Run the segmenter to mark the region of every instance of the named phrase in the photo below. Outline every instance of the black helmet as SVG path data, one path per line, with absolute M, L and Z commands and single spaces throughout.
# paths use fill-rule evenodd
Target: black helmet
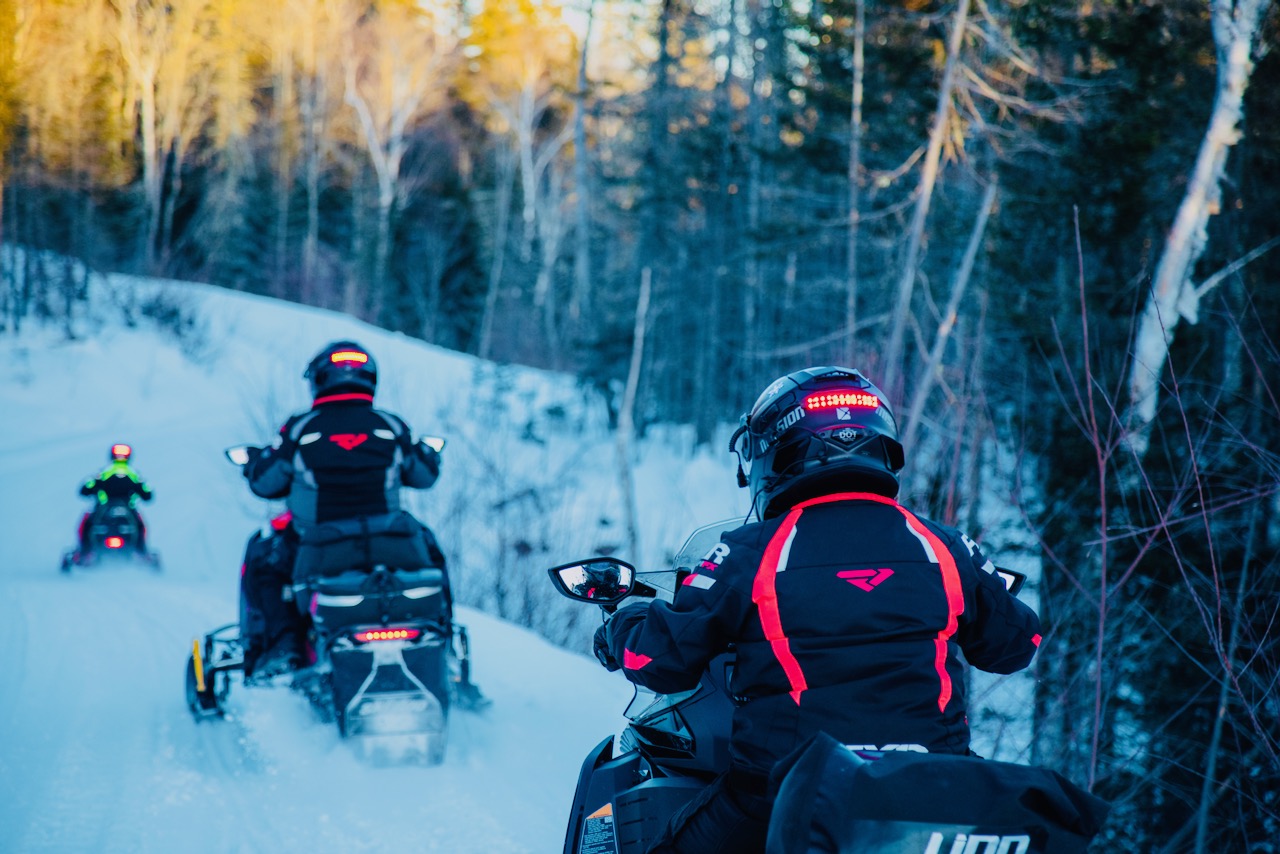
M 113 461 L 128 461 L 132 452 L 131 446 L 124 443 L 116 443 L 111 446 L 110 453 L 110 459 Z
M 906 464 L 894 417 L 880 390 L 855 369 L 827 366 L 799 370 L 777 379 L 764 390 L 730 442 L 730 449 L 739 455 L 739 484 L 751 488 L 753 509 L 763 519 L 780 514 L 801 501 L 837 491 L 866 491 L 895 498 L 899 485 L 897 474 Z M 748 462 L 747 474 L 742 472 L 742 461 Z
M 325 346 L 310 362 L 303 376 L 309 381 L 313 397 L 345 392 L 373 394 L 377 383 L 377 368 L 373 357 L 360 345 L 351 341 L 338 341 Z

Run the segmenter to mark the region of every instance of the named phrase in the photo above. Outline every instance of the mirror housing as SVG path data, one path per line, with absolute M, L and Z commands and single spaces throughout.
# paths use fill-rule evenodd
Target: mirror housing
M 1000 567 L 996 567 L 994 573 L 1004 584 L 1010 595 L 1016 596 L 1025 584 L 1027 577 L 1025 574 L 1004 568 Z
M 624 561 L 608 557 L 598 557 L 553 567 L 547 571 L 557 589 L 562 595 L 575 600 L 605 606 L 615 605 L 633 593 L 635 582 L 635 568 Z
M 418 442 L 436 453 L 441 453 L 446 444 L 446 440 L 442 437 L 430 436 L 424 436 L 419 438 Z
M 250 456 L 249 451 L 254 447 L 250 445 L 237 445 L 225 449 L 224 453 L 228 460 L 239 467 L 243 467 L 249 462 Z

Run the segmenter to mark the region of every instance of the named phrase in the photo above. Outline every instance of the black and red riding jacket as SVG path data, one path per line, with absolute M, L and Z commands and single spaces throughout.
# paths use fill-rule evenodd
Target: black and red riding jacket
M 244 467 L 251 491 L 263 498 L 285 498 L 295 526 L 302 532 L 315 523 L 382 514 L 400 509 L 400 487 L 427 488 L 434 484 L 439 474 L 439 453 L 414 442 L 406 423 L 395 415 L 374 408 L 371 394 L 347 393 L 318 397 L 309 411 L 292 416 L 281 429 L 274 445 Z
M 775 762 L 820 730 L 861 749 L 894 749 L 964 754 L 969 744 L 962 661 L 989 672 L 1012 673 L 1029 665 L 1040 641 L 1039 619 L 1033 610 L 1010 595 L 974 542 L 955 530 L 917 516 L 891 499 L 868 493 L 840 493 L 799 503 L 781 516 L 730 531 L 684 582 L 673 602 L 621 609 L 605 628 L 609 650 L 631 681 L 663 694 L 695 688 L 709 661 L 733 645 L 737 658 L 730 686 L 736 700 L 731 747 L 733 761 L 747 770 L 767 773 Z

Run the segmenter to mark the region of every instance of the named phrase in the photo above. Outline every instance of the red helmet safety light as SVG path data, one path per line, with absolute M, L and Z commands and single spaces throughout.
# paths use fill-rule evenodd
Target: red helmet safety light
M 880 401 L 877 395 L 865 392 L 852 390 L 835 391 L 818 393 L 807 396 L 804 401 L 804 409 L 811 411 L 851 406 L 874 409 L 880 407 Z
M 104 542 L 107 548 L 112 549 L 117 549 L 123 547 L 123 538 L 116 536 L 111 536 L 106 538 Z
M 335 351 L 330 357 L 331 363 L 346 363 L 353 362 L 362 364 L 367 363 L 369 358 L 367 354 L 359 351 L 349 350 Z
M 357 642 L 366 643 L 380 641 L 405 640 L 414 640 L 421 634 L 421 630 L 410 628 L 388 628 L 358 632 L 353 636 Z
M 112 445 L 111 452 L 113 457 L 118 458 L 127 459 L 131 454 L 131 447 L 127 444 L 120 443 Z

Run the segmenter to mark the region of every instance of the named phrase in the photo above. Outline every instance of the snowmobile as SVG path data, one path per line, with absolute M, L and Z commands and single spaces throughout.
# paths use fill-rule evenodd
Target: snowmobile
M 771 777 L 776 793 L 767 844 L 767 854 L 887 854 L 904 851 L 925 854 L 1071 854 L 1084 851 L 1105 817 L 1108 806 L 1050 770 L 964 756 L 855 749 L 822 734 L 778 765 Z M 712 659 L 695 690 L 662 696 L 636 685 L 622 730 L 601 740 L 583 761 L 568 821 L 563 854 L 643 854 L 660 836 L 671 817 L 728 767 L 733 703 L 731 689 L 734 659 L 732 651 Z M 672 598 L 700 561 L 712 559 L 722 532 L 739 526 L 739 520 L 699 527 L 678 551 L 669 569 L 646 573 L 612 557 L 597 557 L 549 568 L 550 578 L 561 595 L 611 611 L 629 597 Z M 1026 580 L 1021 573 L 999 568 L 1000 577 L 1015 596 Z
M 124 501 L 112 501 L 86 514 L 81 523 L 80 546 L 62 555 L 60 570 L 67 574 L 75 567 L 88 567 L 110 562 L 139 561 L 158 570 L 160 566 L 159 556 L 145 547 L 145 530 L 139 514 Z
M 302 541 L 292 593 L 310 616 L 305 666 L 268 684 L 285 684 L 306 696 L 323 721 L 336 723 L 340 735 L 351 742 L 359 755 L 376 762 L 420 761 L 433 766 L 443 761 L 451 706 L 478 711 L 489 704 L 470 681 L 470 641 L 465 627 L 449 620 L 444 574 L 411 545 L 421 524 L 405 512 L 316 526 Z M 240 623 L 223 625 L 193 642 L 186 670 L 186 701 L 197 720 L 225 717 L 234 674 L 244 675 L 245 663 Z M 241 466 L 247 459 L 243 447 L 228 449 L 227 457 Z

